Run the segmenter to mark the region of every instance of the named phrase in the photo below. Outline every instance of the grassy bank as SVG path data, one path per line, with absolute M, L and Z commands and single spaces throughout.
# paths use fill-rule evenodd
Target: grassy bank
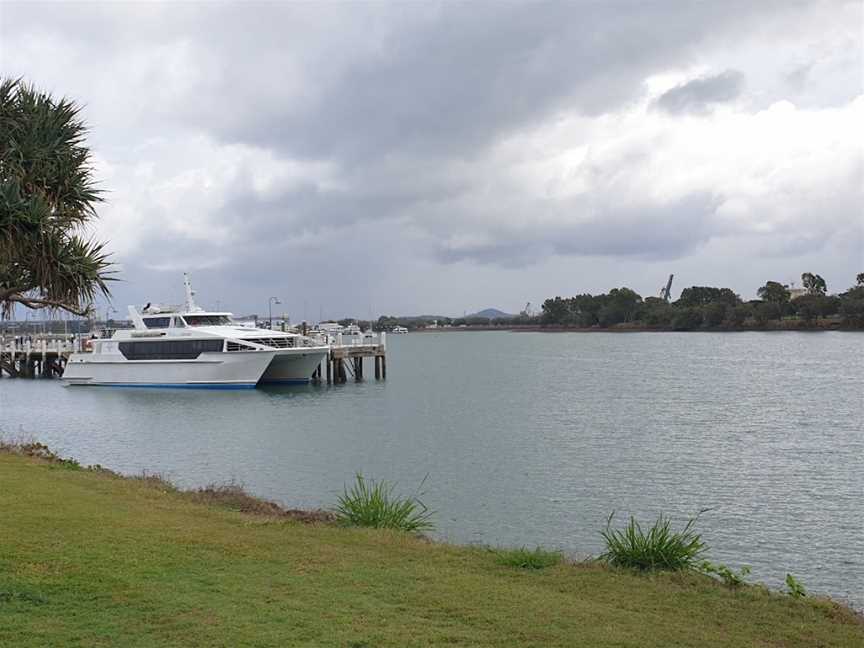
M 543 569 L 522 569 L 492 551 L 436 544 L 399 532 L 338 527 L 321 515 L 306 516 L 246 501 L 238 491 L 183 494 L 156 479 L 133 479 L 0 451 L 0 646 L 324 646 L 361 648 L 420 646 L 862 646 L 864 629 L 856 616 L 830 602 L 794 599 L 754 587 L 731 589 L 706 577 L 688 573 L 643 575 L 598 566 L 552 561 Z

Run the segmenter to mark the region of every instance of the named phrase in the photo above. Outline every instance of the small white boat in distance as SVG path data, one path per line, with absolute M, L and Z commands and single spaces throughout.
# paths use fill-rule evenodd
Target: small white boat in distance
M 393 334 L 404 334 L 408 333 L 408 329 L 406 327 L 400 326 L 395 326 L 392 331 Z
M 243 326 L 234 322 L 230 313 L 205 311 L 196 305 L 189 280 L 185 276 L 186 302 L 183 307 L 164 307 L 148 305 L 140 312 L 130 305 L 128 312 L 135 328 L 116 330 L 110 338 L 90 340 L 90 352 L 72 354 L 66 366 L 62 379 L 71 385 L 237 389 L 252 388 L 261 383 L 304 384 L 310 381 L 312 373 L 329 352 L 329 347 L 299 334 Z

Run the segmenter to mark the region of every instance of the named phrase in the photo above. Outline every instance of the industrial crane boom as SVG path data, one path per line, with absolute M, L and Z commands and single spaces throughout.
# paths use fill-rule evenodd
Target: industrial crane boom
M 669 302 L 671 295 L 671 288 L 673 280 L 674 274 L 670 274 L 669 278 L 666 285 L 661 289 L 660 296 L 664 301 Z

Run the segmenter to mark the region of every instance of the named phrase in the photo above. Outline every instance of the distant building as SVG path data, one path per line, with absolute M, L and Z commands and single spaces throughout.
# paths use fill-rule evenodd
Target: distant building
M 343 332 L 344 327 L 339 324 L 335 322 L 322 322 L 318 324 L 318 329 L 323 332 L 334 334 Z
M 804 288 L 798 288 L 794 287 L 788 287 L 787 289 L 790 295 L 790 300 L 796 299 L 807 294 L 807 290 Z

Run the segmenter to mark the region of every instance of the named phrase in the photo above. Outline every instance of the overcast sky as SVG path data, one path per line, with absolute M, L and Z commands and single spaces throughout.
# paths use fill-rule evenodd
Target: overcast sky
M 514 312 L 551 296 L 604 291 L 622 284 L 655 296 L 670 273 L 676 274 L 673 296 L 689 285 L 729 286 L 748 299 L 767 279 L 790 282 L 806 270 L 824 275 L 831 291 L 845 290 L 864 269 L 864 3 L 854 2 L 654 2 L 288 3 L 0 4 L 0 71 L 84 104 L 99 180 L 108 192 L 96 233 L 109 241 L 124 280 L 114 288 L 115 304 L 180 301 L 183 270 L 190 273 L 203 305 L 266 314 L 268 296 L 280 297 L 291 319 L 425 313 L 458 315 L 491 306 Z

